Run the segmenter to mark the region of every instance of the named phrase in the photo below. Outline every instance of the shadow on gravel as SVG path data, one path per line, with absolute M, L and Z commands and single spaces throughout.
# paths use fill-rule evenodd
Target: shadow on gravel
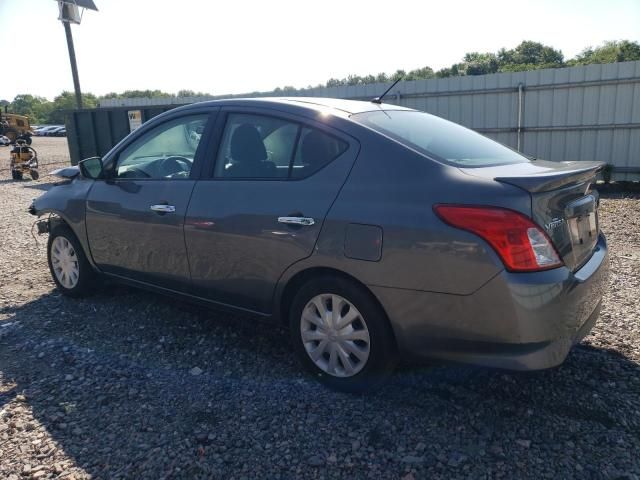
M 36 419 L 75 463 L 96 478 L 198 478 L 223 477 L 272 478 L 311 477 L 398 478 L 406 473 L 473 476 L 506 473 L 508 477 L 536 476 L 547 468 L 559 477 L 575 476 L 578 461 L 582 478 L 596 478 L 603 472 L 630 468 L 640 445 L 640 366 L 619 354 L 585 345 L 576 347 L 563 367 L 525 375 L 453 366 L 430 368 L 402 368 L 384 390 L 367 398 L 330 392 L 302 373 L 292 358 L 285 331 L 273 325 L 217 313 L 159 296 L 110 286 L 104 292 L 86 300 L 69 300 L 53 292 L 19 308 L 0 308 L 10 326 L 0 329 L 0 370 L 4 383 L 15 382 L 15 388 L 0 395 L 0 407 L 23 393 Z
M 47 183 L 41 182 L 43 181 L 22 180 L 4 179 L 0 179 L 0 185 L 5 184 L 12 184 L 14 183 L 21 186 L 25 188 L 29 188 L 39 190 L 47 191 L 54 186 L 53 180 Z

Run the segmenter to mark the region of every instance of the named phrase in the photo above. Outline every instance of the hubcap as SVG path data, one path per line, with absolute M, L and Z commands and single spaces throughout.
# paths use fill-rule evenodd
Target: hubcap
M 370 338 L 368 329 L 363 317 L 353 304 L 341 296 L 333 294 L 322 294 L 316 296 L 309 301 L 302 312 L 301 325 L 301 335 L 304 348 L 315 365 L 327 374 L 338 377 L 350 377 L 358 373 L 366 365 L 370 352 Z
M 59 236 L 53 240 L 51 248 L 51 259 L 53 270 L 57 280 L 67 289 L 72 289 L 77 285 L 79 277 L 79 265 L 75 250 L 71 244 L 66 238 Z

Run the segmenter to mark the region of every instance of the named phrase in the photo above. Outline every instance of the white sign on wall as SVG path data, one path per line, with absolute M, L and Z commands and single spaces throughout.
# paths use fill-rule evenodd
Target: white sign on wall
M 129 124 L 130 128 L 130 132 L 134 131 L 136 129 L 141 126 L 142 122 L 142 114 L 141 110 L 129 110 L 128 113 Z

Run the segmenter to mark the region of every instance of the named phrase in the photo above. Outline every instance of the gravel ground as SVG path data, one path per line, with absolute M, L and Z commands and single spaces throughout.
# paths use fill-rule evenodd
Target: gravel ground
M 385 390 L 369 398 L 331 392 L 305 376 L 294 362 L 284 331 L 267 324 L 220 314 L 163 297 L 111 285 L 89 300 L 69 300 L 58 295 L 46 268 L 44 237 L 37 246 L 29 232 L 34 218 L 25 212 L 31 199 L 50 187 L 51 177 L 16 183 L 0 170 L 0 395 L 0 478 L 136 478 L 373 478 L 377 479 L 464 478 L 640 478 L 640 335 L 638 299 L 640 291 L 640 198 L 603 198 L 600 218 L 611 245 L 612 276 L 600 320 L 592 334 L 576 347 L 562 367 L 544 372 L 517 374 L 456 366 L 402 367 Z

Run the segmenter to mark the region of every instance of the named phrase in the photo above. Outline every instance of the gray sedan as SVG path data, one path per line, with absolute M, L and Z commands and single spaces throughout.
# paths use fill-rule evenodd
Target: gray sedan
M 181 107 L 159 115 L 125 138 L 102 158 L 91 158 L 57 173 L 68 180 L 35 200 L 30 211 L 36 215 L 51 214 L 41 228 L 49 232 L 48 257 L 52 277 L 61 292 L 71 296 L 87 295 L 105 278 L 288 324 L 297 356 L 312 374 L 333 388 L 354 392 L 375 388 L 386 379 L 400 358 L 428 358 L 516 370 L 542 369 L 557 366 L 596 323 L 608 274 L 607 246 L 598 224 L 598 193 L 591 187 L 602 164 L 595 162 L 553 162 L 531 159 L 463 127 L 425 113 L 387 104 L 316 98 L 219 100 Z

